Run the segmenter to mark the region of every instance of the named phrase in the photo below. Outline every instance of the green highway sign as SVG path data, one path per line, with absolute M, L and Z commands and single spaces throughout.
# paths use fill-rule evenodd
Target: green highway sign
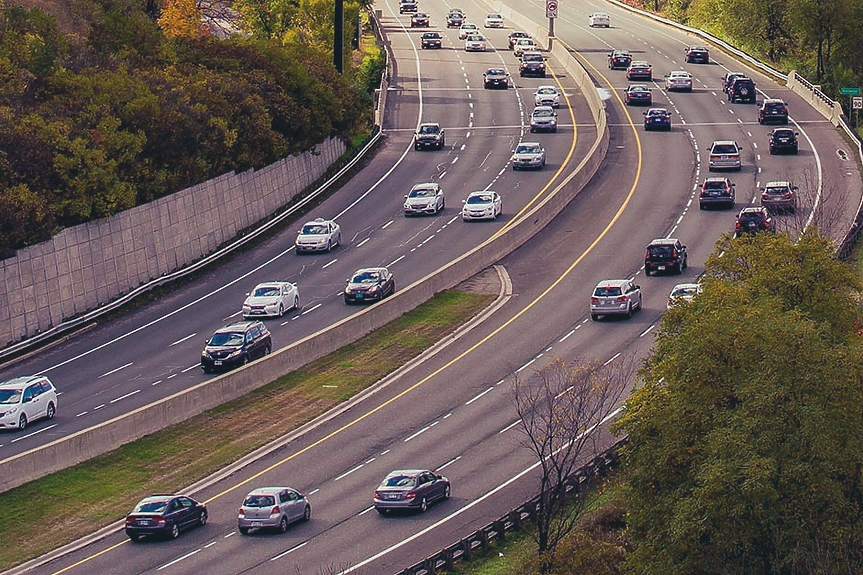
M 839 89 L 842 95 L 857 96 L 861 96 L 861 88 L 857 87 L 844 87 Z

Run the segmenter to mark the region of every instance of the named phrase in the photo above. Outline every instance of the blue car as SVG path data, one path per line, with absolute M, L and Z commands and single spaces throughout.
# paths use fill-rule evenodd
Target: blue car
M 646 131 L 655 130 L 660 130 L 671 131 L 671 117 L 669 112 L 664 108 L 651 108 L 643 113 L 644 117 L 644 127 Z

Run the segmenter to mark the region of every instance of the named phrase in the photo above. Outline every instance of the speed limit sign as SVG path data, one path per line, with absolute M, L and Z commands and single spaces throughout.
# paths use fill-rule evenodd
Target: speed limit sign
M 546 18 L 558 18 L 558 0 L 546 0 Z
M 863 97 L 853 97 L 852 100 L 852 109 L 857 110 L 863 109 Z

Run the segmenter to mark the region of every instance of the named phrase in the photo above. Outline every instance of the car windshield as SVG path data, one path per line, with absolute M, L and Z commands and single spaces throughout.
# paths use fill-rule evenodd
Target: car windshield
M 789 130 L 775 130 L 773 134 L 776 137 L 789 137 L 793 136 L 793 131 Z
M 685 298 L 694 296 L 698 291 L 696 287 L 692 286 L 686 286 L 684 287 L 678 287 L 673 290 L 671 294 L 672 297 L 683 297 Z
M 762 221 L 763 217 L 760 212 L 745 212 L 740 215 L 740 221 Z
M 726 188 L 725 182 L 721 181 L 708 181 L 704 183 L 703 190 L 725 190 Z
M 649 249 L 650 255 L 653 257 L 671 257 L 674 251 L 673 246 L 667 245 L 659 245 L 657 246 L 650 246 Z
M 168 501 L 164 500 L 152 501 L 146 501 L 146 500 L 139 503 L 134 510 L 133 513 L 161 513 L 166 508 Z
M 439 34 L 435 32 L 429 32 L 423 34 L 423 38 L 428 39 L 434 39 L 441 38 Z
M 675 78 L 688 78 L 690 73 L 681 71 L 676 71 L 678 72 L 671 72 L 670 77 Z
M 668 115 L 667 111 L 663 109 L 653 109 L 648 111 L 647 115 L 649 116 L 660 117 L 664 117 Z
M 631 86 L 630 88 L 630 92 L 646 92 L 650 90 L 645 86 L 638 85 L 636 86 Z
M 381 487 L 397 487 L 408 488 L 416 486 L 416 479 L 414 476 L 404 475 L 394 475 L 389 477 L 388 477 L 382 482 Z
M 540 152 L 540 146 L 537 144 L 521 144 L 516 148 L 516 153 L 536 153 Z
M 718 144 L 713 146 L 712 154 L 737 154 L 738 152 L 737 147 L 733 144 Z
M 0 404 L 16 404 L 20 402 L 21 395 L 22 389 L 0 389 Z
M 486 204 L 492 202 L 492 194 L 478 194 L 469 196 L 466 202 L 468 204 Z
M 230 346 L 243 344 L 244 336 L 242 332 L 218 332 L 212 336 L 209 345 L 216 346 Z
M 321 235 L 327 233 L 327 226 L 323 224 L 306 224 L 303 228 L 301 233 L 304 235 Z
M 631 67 L 634 68 L 643 68 L 650 67 L 648 63 L 644 61 L 636 61 L 631 63 Z
M 409 197 L 414 198 L 422 198 L 433 197 L 436 193 L 434 189 L 429 187 L 425 187 L 421 188 L 413 188 L 409 194 Z
M 597 287 L 595 291 L 594 295 L 598 297 L 613 297 L 620 296 L 622 293 L 621 288 L 616 286 L 607 286 L 603 287 Z
M 764 105 L 765 109 L 772 110 L 779 110 L 784 109 L 785 106 L 784 103 L 766 102 Z
M 462 27 L 462 29 L 469 30 L 467 29 L 473 30 L 477 29 L 476 25 L 474 24 L 463 24 Z
M 518 40 L 517 41 L 517 45 L 524 46 L 529 46 L 527 45 L 533 46 L 534 44 L 533 40 L 528 38 L 522 38 Z
M 352 278 L 351 283 L 373 283 L 377 282 L 380 276 L 379 272 L 362 272 L 357 274 Z
M 536 109 L 538 110 L 534 110 L 533 115 L 535 117 L 550 117 L 554 116 L 554 112 L 552 110 L 542 109 Z
M 557 94 L 557 90 L 555 88 L 549 87 L 545 87 L 537 89 L 537 94 L 544 95 L 555 95 Z
M 275 497 L 272 495 L 259 495 L 255 494 L 247 497 L 243 503 L 243 507 L 255 507 L 257 508 L 275 506 Z
M 505 70 L 501 69 L 488 69 L 487 71 L 487 75 L 492 76 L 502 76 L 506 74 Z
M 434 134 L 438 133 L 439 129 L 437 126 L 430 126 L 426 125 L 428 126 L 421 126 L 420 129 L 420 133 L 425 134 Z
M 543 61 L 543 56 L 540 54 L 525 53 L 522 59 L 525 62 L 539 62 Z
M 471 35 L 467 37 L 467 40 L 470 41 L 474 42 L 483 41 L 483 37 L 480 35 Z
M 487 16 L 487 18 L 492 19 L 502 19 L 502 17 L 500 14 L 494 13 L 489 13 Z
M 276 286 L 267 286 L 265 287 L 257 287 L 253 293 L 253 297 L 270 297 L 279 295 L 280 291 L 280 288 Z
M 767 194 L 784 194 L 790 192 L 789 188 L 786 186 L 769 186 L 764 189 Z

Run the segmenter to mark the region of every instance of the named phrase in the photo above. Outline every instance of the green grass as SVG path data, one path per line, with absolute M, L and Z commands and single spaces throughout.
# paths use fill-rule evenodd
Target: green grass
M 140 498 L 149 493 L 178 491 L 303 424 L 373 384 L 453 331 L 488 305 L 495 296 L 457 291 L 446 291 L 414 310 L 360 340 L 283 377 L 244 397 L 206 412 L 182 424 L 168 428 L 94 459 L 0 494 L 0 572 L 92 532 L 123 517 Z M 248 412 L 262 405 L 292 405 L 292 410 L 256 410 L 256 426 L 248 427 Z

